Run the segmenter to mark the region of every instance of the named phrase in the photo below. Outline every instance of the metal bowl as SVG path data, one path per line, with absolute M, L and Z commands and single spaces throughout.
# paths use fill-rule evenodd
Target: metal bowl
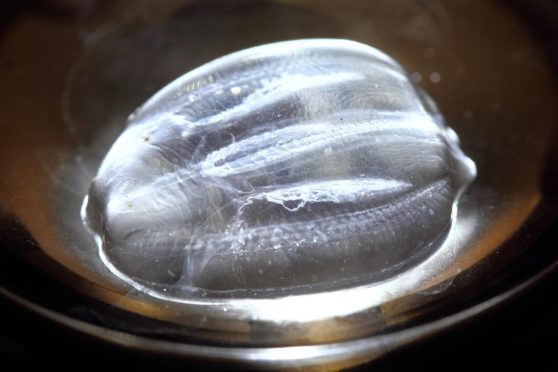
M 44 317 L 107 342 L 166 355 L 269 367 L 348 366 L 362 363 L 471 318 L 521 292 L 555 267 L 558 254 L 551 249 L 556 240 L 551 234 L 556 212 L 556 58 L 549 46 L 556 40 L 558 23 L 546 2 L 450 1 L 382 1 L 348 0 L 341 7 L 335 1 L 181 1 L 106 2 L 48 1 L 21 7 L 3 22 L 0 54 L 3 64 L 0 70 L 1 101 L 0 178 L 0 293 Z M 123 129 L 128 114 L 167 82 L 202 63 L 238 49 L 275 41 L 311 37 L 347 38 L 373 45 L 394 56 L 435 100 L 449 125 L 460 134 L 462 148 L 477 162 L 478 177 L 460 201 L 459 223 L 447 245 L 421 264 L 394 278 L 369 285 L 318 294 L 253 300 L 241 298 L 180 303 L 157 300 L 126 285 L 108 271 L 99 258 L 96 245 L 80 220 L 80 207 L 90 181 L 109 146 Z

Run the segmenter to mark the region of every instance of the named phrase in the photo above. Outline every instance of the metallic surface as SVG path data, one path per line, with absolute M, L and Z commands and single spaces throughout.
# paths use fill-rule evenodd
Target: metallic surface
M 208 1 L 143 2 L 77 3 L 57 0 L 24 10 L 3 27 L 0 43 L 0 111 L 2 134 L 0 141 L 0 209 L 3 219 L 2 242 L 16 234 L 27 237 L 20 246 L 3 246 L 3 258 L 15 253 L 30 262 L 28 270 L 40 270 L 89 297 L 111 305 L 104 319 L 123 313 L 126 321 L 94 325 L 46 310 L 64 324 L 79 324 L 86 333 L 103 333 L 111 342 L 139 328 L 144 334 L 133 347 L 161 350 L 157 345 L 165 344 L 180 354 L 191 356 L 239 356 L 238 360 L 260 360 L 287 365 L 299 364 L 290 347 L 309 347 L 321 356 L 316 363 L 369 360 L 398 345 L 400 336 L 409 342 L 446 327 L 502 300 L 501 294 L 449 317 L 443 315 L 447 306 L 463 306 L 495 284 L 499 273 L 522 264 L 522 257 L 533 250 L 532 243 L 556 213 L 549 202 L 553 191 L 545 185 L 555 152 L 556 82 L 552 64 L 539 41 L 519 16 L 503 1 L 346 1 L 341 9 L 332 1 L 309 2 L 293 1 Z M 396 58 L 437 102 L 448 124 L 459 133 L 464 151 L 478 164 L 478 179 L 463 197 L 459 228 L 455 242 L 444 254 L 399 281 L 323 297 L 319 311 L 308 311 L 304 298 L 280 305 L 264 302 L 207 306 L 170 306 L 150 299 L 117 280 L 106 280 L 110 275 L 92 252 L 96 247 L 81 225 L 78 209 L 102 157 L 121 130 L 127 114 L 169 80 L 213 58 L 248 46 L 301 37 L 343 37 L 374 45 Z M 7 281 L 2 293 L 17 293 L 18 287 L 12 284 L 25 279 L 25 269 Z M 174 340 L 160 340 L 160 330 L 172 326 Z M 361 355 L 353 353 L 355 342 L 362 346 Z M 140 314 L 141 327 L 133 316 L 125 314 Z M 27 306 L 48 307 L 23 301 Z M 17 223 L 18 229 L 5 228 Z

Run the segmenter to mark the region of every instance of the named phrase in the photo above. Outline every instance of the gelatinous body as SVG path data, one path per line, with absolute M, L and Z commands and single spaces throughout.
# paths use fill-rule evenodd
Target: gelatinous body
M 216 60 L 182 76 L 158 92 L 130 118 L 130 124 L 105 157 L 84 204 L 84 220 L 96 234 L 104 256 L 121 275 L 133 281 L 152 284 L 158 288 L 202 289 L 217 291 L 239 291 L 247 294 L 265 290 L 299 292 L 331 289 L 383 279 L 414 265 L 441 245 L 452 224 L 456 201 L 464 188 L 475 177 L 475 165 L 460 151 L 455 134 L 445 126 L 430 99 L 412 84 L 403 70 L 394 60 L 374 48 L 350 41 L 321 39 L 283 42 L 244 50 Z

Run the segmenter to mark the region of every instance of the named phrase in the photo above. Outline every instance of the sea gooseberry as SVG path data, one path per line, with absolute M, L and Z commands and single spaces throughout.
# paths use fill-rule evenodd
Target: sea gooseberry
M 105 157 L 84 201 L 83 220 L 96 236 L 102 256 L 123 279 L 161 290 L 171 288 L 186 295 L 196 289 L 214 293 L 309 293 L 382 280 L 406 270 L 432 254 L 443 243 L 454 221 L 458 198 L 475 177 L 475 164 L 460 150 L 456 134 L 446 126 L 433 101 L 413 82 L 399 64 L 378 49 L 354 41 L 332 39 L 310 39 L 274 43 L 247 49 L 219 58 L 183 75 L 156 93 L 130 117 L 127 127 Z

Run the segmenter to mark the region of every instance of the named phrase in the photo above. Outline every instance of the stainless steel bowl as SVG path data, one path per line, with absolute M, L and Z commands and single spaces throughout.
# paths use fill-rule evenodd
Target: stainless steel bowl
M 265 367 L 348 366 L 362 363 L 469 319 L 527 288 L 555 266 L 557 254 L 538 238 L 555 221 L 556 173 L 556 60 L 549 48 L 557 26 L 544 2 L 454 1 L 344 1 L 342 8 L 336 1 L 183 1 L 102 2 L 54 1 L 34 3 L 15 12 L 4 22 L 0 42 L 0 107 L 2 134 L 0 138 L 1 294 L 39 314 L 107 342 L 142 350 L 191 358 L 244 363 Z M 127 115 L 167 82 L 202 63 L 238 49 L 274 41 L 313 37 L 347 38 L 374 45 L 399 60 L 415 80 L 431 94 L 448 122 L 460 135 L 462 146 L 478 165 L 478 178 L 461 200 L 458 226 L 447 246 L 400 277 L 370 285 L 313 295 L 254 300 L 233 298 L 226 301 L 169 302 L 155 299 L 126 285 L 108 271 L 99 258 L 97 248 L 79 217 L 81 202 L 104 154 L 124 127 Z

